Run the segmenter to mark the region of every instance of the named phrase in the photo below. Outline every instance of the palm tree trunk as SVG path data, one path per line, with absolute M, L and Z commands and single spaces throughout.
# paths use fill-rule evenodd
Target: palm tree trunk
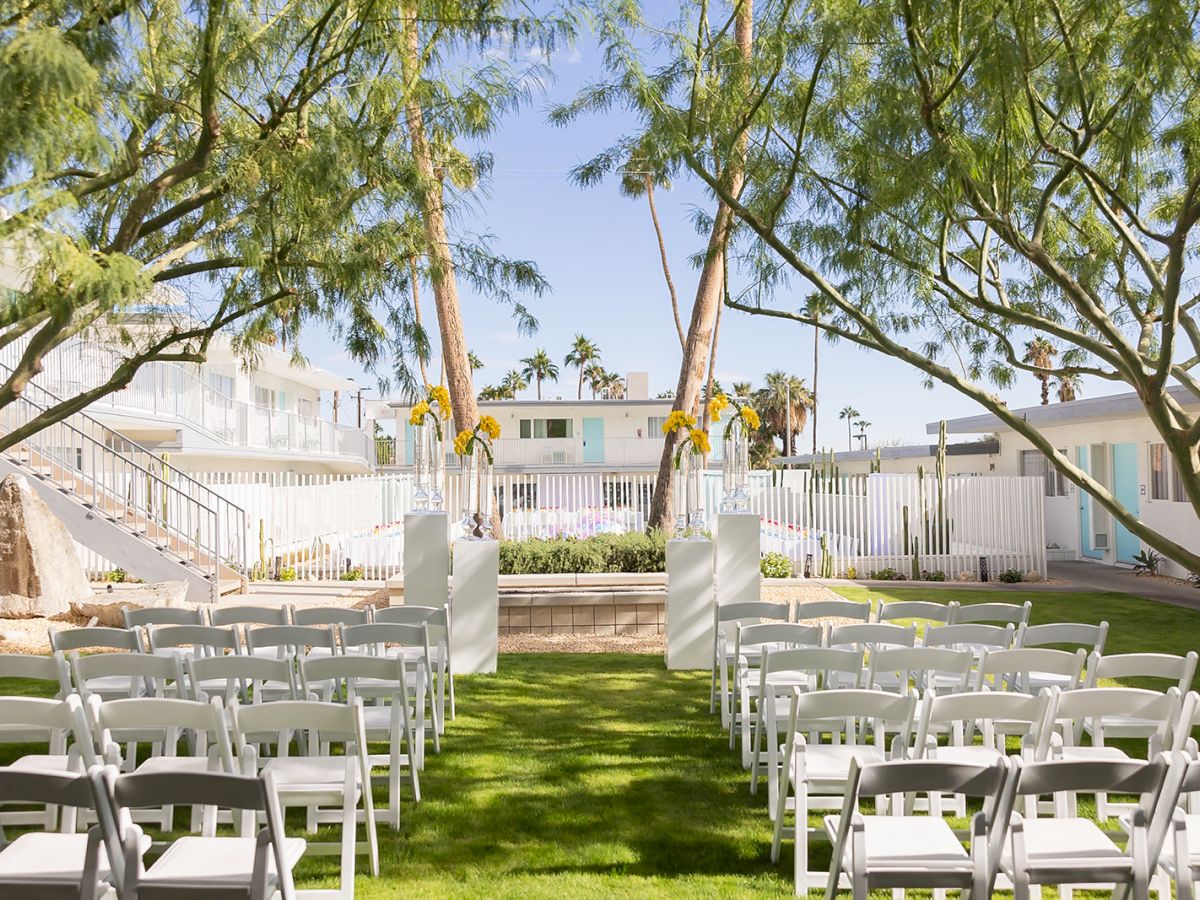
M 415 99 L 405 104 L 405 115 L 410 137 L 411 150 L 421 182 L 420 197 L 430 280 L 437 311 L 442 352 L 456 430 L 470 428 L 478 418 L 478 414 L 459 301 L 455 272 L 445 220 L 443 188 L 440 175 L 435 169 L 426 132 L 422 108 Z M 417 94 L 412 90 L 419 78 L 420 47 L 415 4 L 405 6 L 404 17 L 405 38 L 402 61 L 405 79 L 413 97 Z
M 537 398 L 540 402 L 542 398 L 541 389 L 542 378 L 539 374 L 536 379 Z
M 670 297 L 674 320 L 680 344 L 681 350 L 686 349 L 686 341 L 680 317 L 677 293 L 670 271 L 664 237 L 657 214 L 654 196 L 653 179 L 650 174 L 645 174 L 644 179 L 649 208 L 658 243 L 663 271 Z
M 1041 382 L 1041 405 L 1049 405 L 1049 398 L 1050 388 L 1049 377 L 1045 375 L 1041 375 L 1039 378 Z
M 577 399 L 582 400 L 583 375 L 583 366 L 581 363 L 579 370 L 578 384 Z
M 853 444 L 852 425 L 851 418 L 847 417 L 848 439 L 848 451 L 853 451 Z
M 711 231 L 687 334 L 672 410 L 690 410 L 696 401 L 705 372 L 705 355 L 711 344 L 716 317 L 722 298 L 725 249 L 732 223 L 732 212 L 726 204 L 719 203 Z M 647 526 L 670 531 L 674 521 L 671 513 L 673 457 L 677 432 L 665 439 Z M 753 0 L 742 0 L 736 11 L 735 37 L 741 58 L 740 85 L 743 92 L 748 90 L 753 37 Z M 744 130 L 737 138 L 724 175 L 731 195 L 739 196 L 743 184 L 748 135 Z

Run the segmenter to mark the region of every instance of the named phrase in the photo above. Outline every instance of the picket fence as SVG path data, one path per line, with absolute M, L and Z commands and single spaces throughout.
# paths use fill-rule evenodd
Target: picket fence
M 1042 479 L 1034 477 L 983 476 L 947 478 L 941 498 L 934 478 L 897 474 L 847 475 L 812 483 L 807 471 L 754 472 L 751 479 L 751 509 L 762 521 L 762 550 L 782 553 L 793 560 L 798 574 L 866 577 L 888 568 L 903 576 L 942 573 L 949 579 L 979 575 L 982 564 L 994 577 L 1007 569 L 1046 574 Z M 298 580 L 325 580 L 348 576 L 382 580 L 403 570 L 403 514 L 412 507 L 412 475 L 395 473 L 353 476 L 243 472 L 194 474 L 195 478 L 246 511 L 246 541 L 250 566 L 271 578 L 290 568 Z M 496 496 L 505 539 L 576 537 L 644 530 L 654 486 L 654 475 L 597 473 L 496 475 Z M 705 513 L 714 524 L 722 493 L 718 472 L 705 477 Z M 451 540 L 462 533 L 458 525 L 457 479 L 450 477 L 447 494 Z

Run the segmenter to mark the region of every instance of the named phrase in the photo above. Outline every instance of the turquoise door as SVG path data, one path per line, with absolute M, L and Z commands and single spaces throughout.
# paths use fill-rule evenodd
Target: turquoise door
M 1083 490 L 1076 490 L 1079 498 L 1079 549 L 1082 556 L 1094 559 L 1103 559 L 1103 553 L 1092 548 L 1092 542 L 1091 521 L 1090 517 L 1092 497 Z M 1090 471 L 1088 463 L 1088 450 L 1085 446 L 1076 447 L 1077 465 L 1086 472 Z
M 584 418 L 583 419 L 583 463 L 604 463 L 604 422 L 602 418 Z
M 414 427 L 410 422 L 406 421 L 404 427 L 404 434 L 403 438 L 405 447 L 404 462 L 408 465 L 413 465 L 415 460 L 415 434 Z
M 1136 516 L 1140 511 L 1138 460 L 1138 445 L 1133 443 L 1112 444 L 1113 480 L 1113 492 L 1116 499 Z M 1114 528 L 1116 536 L 1116 558 L 1117 562 L 1132 563 L 1134 557 L 1140 550 L 1140 541 L 1122 524 L 1114 520 Z

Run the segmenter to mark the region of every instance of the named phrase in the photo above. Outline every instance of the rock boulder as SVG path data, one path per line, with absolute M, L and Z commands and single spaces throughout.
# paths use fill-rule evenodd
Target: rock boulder
M 12 473 L 0 481 L 0 617 L 52 616 L 66 612 L 71 602 L 91 599 L 92 591 L 68 530 L 34 491 L 24 477 Z

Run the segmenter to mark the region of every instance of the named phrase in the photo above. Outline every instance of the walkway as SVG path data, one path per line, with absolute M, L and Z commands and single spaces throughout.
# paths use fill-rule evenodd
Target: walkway
M 1073 587 L 1097 591 L 1114 591 L 1147 598 L 1174 605 L 1200 610 L 1200 589 L 1163 578 L 1136 575 L 1132 569 L 1081 561 L 1048 562 L 1048 573 L 1051 578 L 1069 581 Z

